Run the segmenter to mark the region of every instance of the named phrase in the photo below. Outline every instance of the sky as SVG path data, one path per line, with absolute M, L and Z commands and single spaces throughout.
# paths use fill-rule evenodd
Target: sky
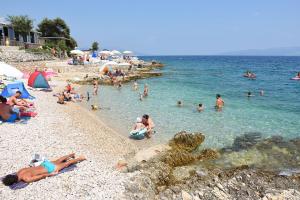
M 86 48 L 90 47 L 93 41 L 98 41 L 101 48 L 124 50 L 131 50 L 139 54 L 154 55 L 211 55 L 234 51 L 252 49 L 261 49 L 283 47 L 293 47 L 300 46 L 300 0 L 184 0 L 90 0 L 86 1 L 80 0 L 0 0 L 0 18 L 9 15 L 27 15 L 34 19 L 35 26 L 45 17 L 50 18 L 60 17 L 65 20 L 71 30 L 71 34 L 77 42 L 79 47 Z

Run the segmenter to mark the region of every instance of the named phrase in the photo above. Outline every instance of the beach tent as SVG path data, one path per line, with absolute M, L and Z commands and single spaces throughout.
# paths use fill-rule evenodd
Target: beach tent
M 26 89 L 23 82 L 15 82 L 7 84 L 5 88 L 3 90 L 1 94 L 3 96 L 7 98 L 12 96 L 18 91 L 20 91 L 22 94 L 21 98 L 25 98 L 25 99 L 29 98 L 30 99 L 34 98 L 34 97 L 30 95 L 28 91 Z
M 0 62 L 0 77 L 1 75 L 3 76 L 14 77 L 18 79 L 21 79 L 23 77 L 23 73 L 14 67 L 3 62 Z
M 50 88 L 50 86 L 47 80 L 46 81 L 46 76 L 47 76 L 45 72 L 35 71 L 35 72 L 31 74 L 28 80 L 28 86 L 32 87 L 33 88 L 48 88 L 46 89 Z

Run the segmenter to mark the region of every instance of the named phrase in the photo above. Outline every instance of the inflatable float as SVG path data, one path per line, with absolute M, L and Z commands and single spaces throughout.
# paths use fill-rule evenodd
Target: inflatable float
M 250 75 L 244 74 L 243 76 L 250 79 L 255 79 L 256 77 L 256 75 L 254 74 Z
M 300 80 L 300 77 L 294 77 L 292 78 L 290 79 L 292 80 Z
M 145 134 L 147 131 L 147 130 L 145 127 L 144 129 L 138 130 L 134 130 L 130 132 L 130 138 L 137 140 L 140 140 L 145 138 Z

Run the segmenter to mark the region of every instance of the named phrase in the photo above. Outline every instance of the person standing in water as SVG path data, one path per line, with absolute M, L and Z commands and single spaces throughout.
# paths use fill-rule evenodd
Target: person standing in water
M 135 91 L 138 90 L 138 84 L 136 80 L 135 79 L 133 86 L 133 88 Z
M 223 99 L 222 99 L 220 94 L 217 94 L 216 97 L 216 107 L 215 105 L 216 110 L 221 111 L 224 106 L 225 103 L 224 103 Z
M 143 96 L 146 97 L 147 97 L 149 92 L 149 89 L 147 84 L 144 85 L 144 89 Z
M 260 92 L 260 96 L 264 96 L 264 90 L 261 90 Z
M 93 84 L 93 89 L 94 87 L 93 95 L 98 95 L 98 89 L 99 87 L 98 82 L 94 77 Z

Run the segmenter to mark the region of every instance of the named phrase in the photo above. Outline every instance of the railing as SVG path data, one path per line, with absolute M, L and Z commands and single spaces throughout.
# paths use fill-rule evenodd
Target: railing
M 37 43 L 32 43 L 22 42 L 14 40 L 7 40 L 1 39 L 0 42 L 0 46 L 15 46 L 24 47 L 25 49 L 32 48 L 36 48 L 41 46 L 41 44 Z

